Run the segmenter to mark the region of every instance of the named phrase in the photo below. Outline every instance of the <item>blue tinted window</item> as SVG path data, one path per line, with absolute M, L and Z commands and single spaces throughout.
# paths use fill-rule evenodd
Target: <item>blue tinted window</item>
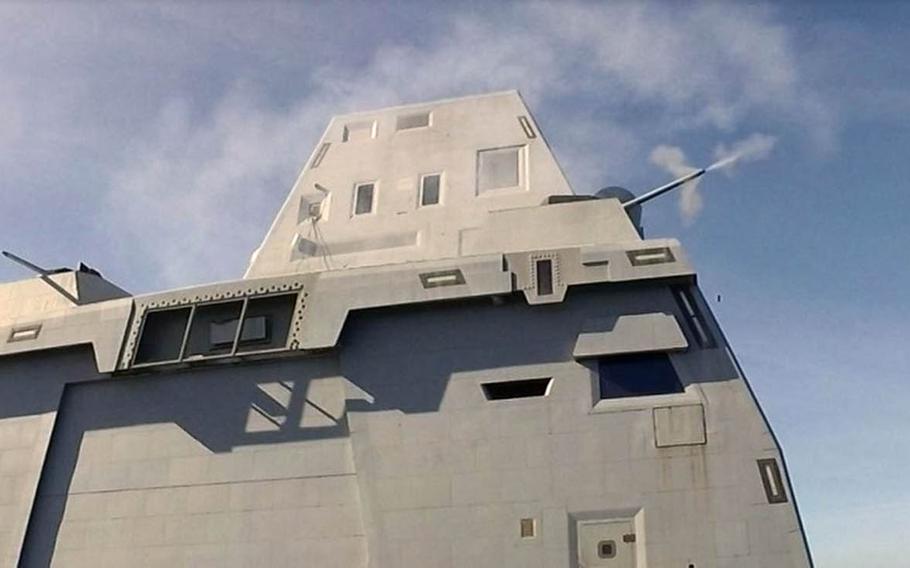
M 599 362 L 599 390 L 601 399 L 676 393 L 683 392 L 683 388 L 667 354 L 663 353 L 654 353 L 603 358 Z

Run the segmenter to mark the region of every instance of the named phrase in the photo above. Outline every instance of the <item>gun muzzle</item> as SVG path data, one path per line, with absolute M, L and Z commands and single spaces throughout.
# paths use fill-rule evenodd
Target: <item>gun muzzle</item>
M 688 182 L 693 180 L 705 174 L 707 169 L 699 169 L 657 188 L 622 204 L 626 210 L 643 203 L 681 186 Z

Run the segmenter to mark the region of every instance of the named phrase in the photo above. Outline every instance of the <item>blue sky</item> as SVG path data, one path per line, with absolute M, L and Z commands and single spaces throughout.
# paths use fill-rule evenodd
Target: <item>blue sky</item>
M 708 164 L 716 147 L 759 133 L 777 137 L 770 158 L 705 178 L 700 189 L 705 205 L 693 223 L 681 218 L 674 195 L 648 204 L 644 219 L 648 235 L 679 237 L 699 270 L 701 282 L 784 446 L 819 567 L 892 566 L 902 557 L 910 497 L 904 471 L 910 467 L 910 348 L 910 235 L 904 218 L 910 209 L 910 57 L 910 5 L 899 3 L 712 4 L 664 3 L 607 4 L 377 3 L 231 3 L 224 4 L 2 4 L 0 17 L 0 245 L 51 267 L 85 261 L 134 293 L 239 277 L 331 114 L 357 109 L 519 87 L 579 193 L 618 183 L 639 192 L 668 179 L 648 158 L 658 144 L 678 145 L 695 164 Z M 0 281 L 27 277 L 17 266 L 2 264 Z

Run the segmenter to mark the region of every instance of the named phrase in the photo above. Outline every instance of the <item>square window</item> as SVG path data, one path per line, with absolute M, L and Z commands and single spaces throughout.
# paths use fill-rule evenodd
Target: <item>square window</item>
M 441 184 L 441 174 L 428 174 L 421 177 L 420 192 L 420 206 L 436 205 L 440 203 Z
M 477 181 L 478 193 L 500 189 L 517 188 L 522 185 L 522 175 L 521 177 L 523 146 L 478 151 L 477 164 Z
M 600 399 L 605 399 L 678 393 L 685 392 L 667 353 L 648 353 L 646 354 L 627 355 L 601 358 L 598 363 Z
M 430 124 L 430 112 L 423 112 L 399 116 L 396 121 L 396 130 L 400 131 L 418 128 L 428 127 Z
M 368 214 L 374 211 L 374 205 L 375 183 L 363 183 L 355 186 L 354 205 L 354 209 L 353 214 L 356 215 Z
M 344 128 L 342 142 L 348 142 L 366 140 L 372 139 L 376 137 L 376 125 L 375 121 L 361 121 L 363 122 L 349 123 Z

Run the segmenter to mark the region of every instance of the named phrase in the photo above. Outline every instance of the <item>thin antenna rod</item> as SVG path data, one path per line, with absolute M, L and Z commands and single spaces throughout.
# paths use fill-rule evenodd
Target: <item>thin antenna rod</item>
M 75 305 L 80 305 L 78 298 L 74 296 L 51 278 L 50 279 L 51 272 L 23 258 L 8 251 L 0 251 L 3 256 L 20 265 L 38 274 L 40 279 L 66 299 Z
M 707 169 L 699 169 L 657 188 L 654 189 L 623 204 L 624 208 L 628 209 L 636 205 L 639 205 L 661 195 L 674 189 L 705 174 Z

